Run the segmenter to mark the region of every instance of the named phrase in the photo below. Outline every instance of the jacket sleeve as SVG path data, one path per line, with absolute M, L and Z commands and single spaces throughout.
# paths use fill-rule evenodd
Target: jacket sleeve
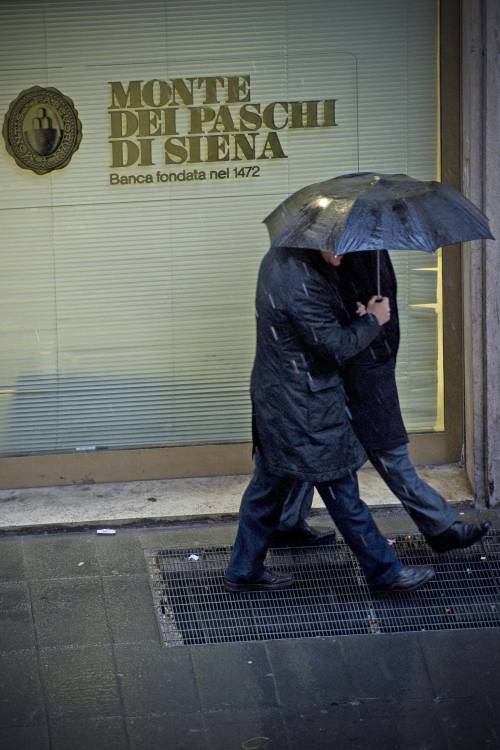
M 335 360 L 339 366 L 343 365 L 346 361 L 370 345 L 380 332 L 381 327 L 374 315 L 367 314 L 357 319 L 347 326 L 341 326 L 335 314 L 331 298 L 331 290 L 327 288 L 317 279 L 310 277 L 302 283 L 290 290 L 288 313 L 294 326 L 309 348 L 323 358 Z

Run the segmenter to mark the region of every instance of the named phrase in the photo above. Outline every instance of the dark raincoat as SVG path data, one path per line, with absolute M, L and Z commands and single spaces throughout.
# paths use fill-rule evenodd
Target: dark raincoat
M 292 476 L 312 482 L 333 480 L 359 468 L 365 460 L 364 452 L 352 429 L 345 405 L 344 389 L 339 369 L 350 358 L 368 346 L 379 335 L 380 327 L 374 316 L 367 315 L 351 323 L 338 293 L 336 271 L 325 262 L 318 251 L 277 248 L 267 252 L 260 266 L 256 297 L 257 335 L 256 355 L 251 380 L 251 389 L 254 414 L 254 442 L 259 448 L 268 470 L 277 476 Z
M 369 346 L 350 360 L 343 369 L 348 406 L 352 416 L 352 425 L 365 450 L 389 450 L 408 442 L 408 437 L 402 418 L 395 376 L 396 360 L 400 337 L 397 301 L 397 281 L 388 251 L 380 251 L 381 294 L 389 298 L 391 310 L 391 320 L 381 328 L 379 334 Z M 364 305 L 376 293 L 377 277 L 377 252 L 353 252 L 344 256 L 338 272 L 343 302 L 350 314 L 351 319 L 355 318 L 356 302 L 361 301 Z

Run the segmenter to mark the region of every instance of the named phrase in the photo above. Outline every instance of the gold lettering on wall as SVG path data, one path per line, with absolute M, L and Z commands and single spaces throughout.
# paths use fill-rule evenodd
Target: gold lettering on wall
M 110 125 L 111 167 L 152 166 L 158 158 L 168 165 L 283 159 L 287 158 L 278 133 L 284 130 L 331 128 L 337 125 L 335 114 L 336 99 L 270 102 L 265 104 L 252 102 L 250 75 L 178 78 L 165 80 L 158 79 L 110 82 L 110 102 L 109 111 Z M 156 140 L 165 136 L 161 156 L 157 156 Z

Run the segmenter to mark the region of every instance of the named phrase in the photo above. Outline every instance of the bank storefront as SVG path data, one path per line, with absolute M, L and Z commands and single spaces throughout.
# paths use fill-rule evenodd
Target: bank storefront
M 280 0 L 273 2 L 145 0 L 141 2 L 59 0 L 48 2 L 3 2 L 0 6 L 0 108 L 4 133 L 0 151 L 0 214 L 2 225 L 0 299 L 0 488 L 245 472 L 251 468 L 249 378 L 254 348 L 253 296 L 258 265 L 269 243 L 262 219 L 289 194 L 307 183 L 357 171 L 403 172 L 421 179 L 441 178 L 458 185 L 458 43 L 454 4 L 439 10 L 436 0 Z M 439 463 L 459 460 L 462 441 L 460 253 L 451 247 L 436 255 L 400 251 L 392 255 L 398 278 L 402 335 L 397 373 L 402 405 L 416 460 Z

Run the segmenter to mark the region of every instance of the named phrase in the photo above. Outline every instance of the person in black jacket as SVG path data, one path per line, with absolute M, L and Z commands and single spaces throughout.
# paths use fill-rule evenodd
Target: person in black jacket
M 391 316 L 368 347 L 344 362 L 342 370 L 353 429 L 364 448 L 370 461 L 391 490 L 399 499 L 431 547 L 436 553 L 471 546 L 487 533 L 490 527 L 489 522 L 479 526 L 457 522 L 456 510 L 435 490 L 419 477 L 408 454 L 408 437 L 401 413 L 395 374 L 400 335 L 397 302 L 397 281 L 388 251 L 357 252 L 342 256 L 342 264 L 337 270 L 342 301 L 351 321 L 363 313 L 367 302 L 376 289 L 377 269 L 377 252 L 380 252 L 380 269 L 381 291 L 389 300 Z M 303 484 L 294 488 L 287 498 L 274 542 L 285 544 L 305 544 L 322 542 L 325 537 L 318 537 L 305 520 L 312 506 L 313 486 Z
M 356 555 L 369 584 L 376 588 L 388 590 L 414 589 L 434 576 L 432 568 L 403 568 L 393 549 L 379 531 L 359 494 L 356 472 L 365 459 L 363 450 L 351 427 L 347 412 L 340 367 L 372 343 L 390 316 L 388 300 L 367 300 L 366 311 L 352 322 L 348 319 L 338 292 L 335 268 L 341 260 L 329 252 L 272 248 L 261 261 L 256 296 L 257 334 L 256 352 L 251 381 L 251 390 L 254 418 L 255 472 L 242 498 L 238 531 L 223 585 L 230 591 L 285 588 L 293 583 L 291 577 L 276 575 L 264 567 L 264 559 L 273 533 L 278 524 L 284 502 L 297 481 L 308 482 L 317 487 L 327 508 L 346 541 Z

